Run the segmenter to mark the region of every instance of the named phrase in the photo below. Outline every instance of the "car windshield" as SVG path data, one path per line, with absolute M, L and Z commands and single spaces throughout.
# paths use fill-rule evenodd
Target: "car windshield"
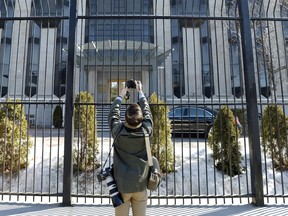
M 210 113 L 215 116 L 218 114 L 218 111 L 212 109 L 207 107 L 204 108 L 203 106 L 203 109 L 207 110 L 205 111 L 209 113 Z
M 195 109 L 197 108 L 190 108 L 190 116 L 194 116 L 197 117 L 195 116 L 202 117 L 211 117 L 212 115 L 211 113 L 201 108 Z

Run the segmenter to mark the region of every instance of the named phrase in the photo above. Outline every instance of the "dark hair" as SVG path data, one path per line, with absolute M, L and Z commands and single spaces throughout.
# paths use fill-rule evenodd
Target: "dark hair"
M 143 114 L 141 108 L 138 104 L 130 104 L 126 110 L 125 115 L 125 120 L 128 125 L 133 127 L 137 127 L 138 125 L 142 123 L 143 119 Z

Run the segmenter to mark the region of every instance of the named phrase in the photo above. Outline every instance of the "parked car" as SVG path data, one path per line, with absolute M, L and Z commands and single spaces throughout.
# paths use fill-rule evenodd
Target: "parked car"
M 197 134 L 197 133 L 206 135 L 207 136 L 212 126 L 217 114 L 217 111 L 201 107 L 191 106 L 180 106 L 170 110 L 168 114 L 168 116 L 171 121 L 172 129 L 171 127 L 173 135 L 174 134 L 181 133 L 192 133 Z
M 213 125 L 213 123 L 218 113 L 218 111 L 207 107 L 190 106 L 186 105 L 187 106 L 182 106 L 176 107 L 170 110 L 168 114 L 168 116 L 171 121 L 171 126 L 172 132 L 173 134 L 184 133 L 201 134 L 207 137 L 207 136 Z M 242 130 L 242 126 L 239 120 L 236 116 L 235 121 L 239 129 L 240 134 Z

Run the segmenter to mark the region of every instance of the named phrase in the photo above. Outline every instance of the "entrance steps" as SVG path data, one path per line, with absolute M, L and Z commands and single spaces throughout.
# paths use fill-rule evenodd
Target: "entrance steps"
M 109 131 L 108 118 L 108 117 L 110 110 L 111 106 L 109 105 L 96 105 L 97 119 L 97 130 L 98 132 L 105 131 Z M 124 121 L 125 112 L 125 108 L 123 105 L 120 109 L 121 115 L 121 120 Z

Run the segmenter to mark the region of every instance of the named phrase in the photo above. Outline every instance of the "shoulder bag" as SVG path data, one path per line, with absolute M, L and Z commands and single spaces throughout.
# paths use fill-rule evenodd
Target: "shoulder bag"
M 148 164 L 150 168 L 148 176 L 147 189 L 148 189 L 152 191 L 158 190 L 157 189 L 161 181 L 162 176 L 160 172 L 160 168 L 159 163 L 156 157 L 152 156 L 151 152 L 149 136 L 148 134 L 144 132 L 145 136 L 145 140 L 146 150 L 147 152 Z

